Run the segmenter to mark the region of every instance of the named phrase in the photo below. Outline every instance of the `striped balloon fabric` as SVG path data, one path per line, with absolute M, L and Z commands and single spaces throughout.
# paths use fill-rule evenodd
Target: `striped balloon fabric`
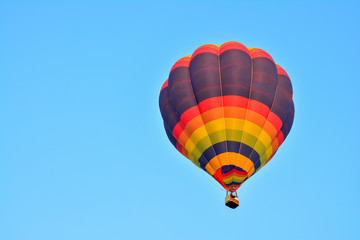
M 177 150 L 199 167 L 215 178 L 227 191 L 236 191 L 242 183 L 269 162 L 290 131 L 294 117 L 294 106 L 292 98 L 292 86 L 288 74 L 279 66 L 275 64 L 271 56 L 265 51 L 255 48 L 247 48 L 239 42 L 228 42 L 219 46 L 210 44 L 199 47 L 191 56 L 184 57 L 175 63 L 171 70 L 168 78 L 161 88 L 159 103 L 164 125 L 168 138 Z

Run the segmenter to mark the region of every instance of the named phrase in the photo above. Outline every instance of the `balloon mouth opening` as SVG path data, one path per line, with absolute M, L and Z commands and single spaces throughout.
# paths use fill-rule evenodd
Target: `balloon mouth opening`
M 226 176 L 227 174 L 226 172 L 222 172 L 221 168 L 219 168 L 215 173 L 213 176 L 222 186 L 227 192 L 236 192 L 247 179 L 247 172 L 243 171 L 242 172 L 242 179 L 234 179 L 234 178 L 231 174 L 230 178 Z
M 232 193 L 236 193 L 236 192 L 240 187 L 242 183 L 237 187 L 230 187 L 226 190 L 228 190 L 228 192 Z

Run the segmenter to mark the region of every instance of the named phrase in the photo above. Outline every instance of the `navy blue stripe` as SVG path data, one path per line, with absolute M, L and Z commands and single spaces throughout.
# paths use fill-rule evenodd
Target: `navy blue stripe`
M 188 67 L 179 67 L 172 70 L 169 76 L 168 84 L 169 92 L 169 96 L 179 116 L 180 116 L 187 110 L 192 107 L 196 106 L 197 104 L 191 84 L 190 76 L 190 72 Z
M 170 141 L 174 146 L 176 148 L 177 141 L 170 131 L 168 127 L 164 121 L 164 127 L 167 135 Z
M 190 73 L 192 86 L 195 94 L 196 99 L 198 103 L 209 98 L 221 96 L 221 91 L 219 63 L 219 59 L 218 55 L 212 53 L 204 52 L 206 53 L 201 53 L 197 55 L 191 60 L 190 65 Z
M 248 158 L 253 162 L 255 168 L 255 172 L 261 165 L 260 161 L 256 161 L 261 157 L 259 155 L 254 149 L 247 145 L 243 143 L 232 141 L 224 141 L 215 144 L 205 150 L 199 159 L 200 165 L 204 170 L 206 165 L 212 158 L 222 153 L 229 152 L 239 153 L 239 148 L 240 150 L 240 154 Z M 226 149 L 226 144 L 228 147 L 227 152 Z M 216 152 L 216 155 L 215 154 L 213 150 L 213 148 Z
M 237 49 L 232 49 L 224 52 L 220 55 L 221 77 L 223 95 L 232 95 L 241 96 L 247 98 L 249 97 L 250 84 L 251 80 L 251 59 L 247 52 Z
M 292 92 L 292 88 L 290 80 L 287 76 L 283 75 L 279 75 L 278 82 L 278 88 L 272 108 L 272 112 L 276 114 L 281 120 L 284 123 L 289 113 L 293 107 Z
M 221 96 L 218 60 L 220 59 L 221 78 L 222 88 L 223 95 L 233 95 L 246 97 L 261 102 L 269 107 L 284 122 L 289 112 L 292 102 L 292 88 L 290 80 L 286 75 L 278 75 L 275 64 L 270 60 L 266 58 L 255 58 L 253 61 L 253 79 L 251 87 L 251 94 L 249 94 L 251 74 L 251 61 L 248 54 L 240 50 L 233 49 L 226 51 L 220 55 L 220 58 L 216 54 L 208 53 L 202 53 L 194 57 L 190 63 L 190 69 L 187 67 L 179 67 L 172 70 L 169 76 L 169 83 L 168 90 L 163 89 L 162 93 L 167 91 L 173 105 L 179 117 L 187 110 L 195 106 L 200 102 L 209 98 L 214 97 Z M 278 89 L 275 97 L 275 91 L 278 84 Z
M 231 167 L 231 169 L 234 169 L 241 172 L 246 172 L 246 171 L 239 167 L 234 165 L 225 165 L 221 167 L 221 170 L 222 174 L 225 174 L 231 171 L 229 167 Z
M 271 109 L 275 95 L 276 89 L 278 82 L 278 76 L 276 66 L 273 61 L 267 58 L 262 57 L 253 59 L 253 70 L 251 90 L 250 99 L 256 100 L 263 103 Z
M 175 126 L 179 121 L 180 120 L 178 115 L 169 97 L 168 93 L 168 89 L 166 86 L 160 93 L 159 101 L 159 105 L 162 117 L 164 121 L 164 122 L 168 127 L 170 132 L 172 132 Z
M 293 123 L 294 117 L 294 106 L 292 103 L 292 107 L 285 122 L 282 127 L 281 130 L 284 136 L 284 141 L 285 139 L 289 133 L 291 129 Z
M 232 182 L 228 184 L 224 183 L 226 186 L 236 185 L 240 185 L 244 182 L 240 182 L 232 181 Z

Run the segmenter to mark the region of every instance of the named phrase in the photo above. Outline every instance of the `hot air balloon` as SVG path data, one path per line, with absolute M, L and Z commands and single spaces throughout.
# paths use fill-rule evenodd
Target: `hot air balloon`
M 263 50 L 256 48 L 247 48 L 239 42 L 226 42 L 220 46 L 209 44 L 201 46 L 191 55 L 182 58 L 173 65 L 168 78 L 163 85 L 160 92 L 159 104 L 166 134 L 171 142 L 179 152 L 218 181 L 227 192 L 226 205 L 235 209 L 239 205 L 236 191 L 242 184 L 270 161 L 287 136 L 292 126 L 294 115 L 294 104 L 292 98 L 292 86 L 288 75 L 283 68 L 276 64 L 271 56 Z

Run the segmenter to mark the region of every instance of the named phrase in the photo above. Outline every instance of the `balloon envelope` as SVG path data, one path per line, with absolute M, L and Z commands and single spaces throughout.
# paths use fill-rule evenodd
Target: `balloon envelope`
M 161 88 L 159 103 L 166 133 L 169 139 L 176 149 L 197 166 L 212 176 L 228 191 L 236 191 L 240 185 L 265 165 L 271 159 L 290 131 L 294 117 L 294 106 L 292 98 L 292 86 L 288 75 L 280 66 L 276 65 L 271 56 L 263 50 L 255 48 L 247 48 L 239 42 L 228 42 L 218 46 L 209 44 L 200 47 L 190 56 L 186 56 L 175 63 L 171 70 L 168 78 Z

